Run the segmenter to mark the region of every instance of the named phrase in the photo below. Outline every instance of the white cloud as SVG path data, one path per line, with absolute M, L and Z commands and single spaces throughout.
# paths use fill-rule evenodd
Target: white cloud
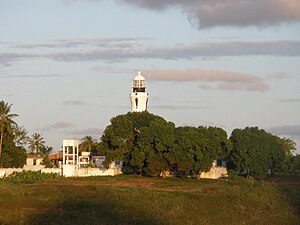
M 72 123 L 66 122 L 57 122 L 53 124 L 51 124 L 39 130 L 44 131 L 60 130 L 65 129 L 71 129 L 76 127 L 76 125 Z
M 289 98 L 287 99 L 281 99 L 280 102 L 285 103 L 300 103 L 300 99 L 298 98 Z
M 66 106 L 77 106 L 86 105 L 86 103 L 82 101 L 78 100 L 66 100 L 68 101 L 64 101 L 63 104 Z
M 131 4 L 136 6 L 153 10 L 162 11 L 171 7 L 179 7 L 187 16 L 191 22 L 196 24 L 199 29 L 208 27 L 223 26 L 233 26 L 237 27 L 252 26 L 268 26 L 291 22 L 300 22 L 300 0 L 184 0 L 163 0 L 165 1 L 157 0 L 116 0 L 120 2 Z
M 152 107 L 150 108 L 163 110 L 167 109 L 165 110 L 188 110 L 192 109 L 191 110 L 201 109 L 208 108 L 204 106 L 195 106 L 179 105 L 171 105 L 167 104 L 163 105 L 158 105 L 154 104 L 150 106 Z
M 288 125 L 272 127 L 267 129 L 268 130 L 273 133 L 277 135 L 283 135 L 294 136 L 298 136 L 300 139 L 300 124 L 298 125 Z
M 93 136 L 97 135 L 95 136 L 100 136 L 102 134 L 103 130 L 99 128 L 88 128 L 86 129 L 75 129 L 68 131 L 68 134 L 71 135 L 79 135 L 86 136 L 88 135 Z
M 268 90 L 268 86 L 263 79 L 257 77 L 253 75 L 234 72 L 210 70 L 195 69 L 193 70 L 159 70 L 145 71 L 144 74 L 148 80 L 161 81 L 179 81 L 184 82 L 191 81 L 195 81 L 204 82 L 198 86 L 205 89 L 235 90 L 261 91 Z
M 55 74 L 46 74 L 30 75 L 15 75 L 11 74 L 9 75 L 0 75 L 0 78 L 32 78 L 30 79 L 35 78 L 57 78 L 62 76 L 63 75 Z
M 63 45 L 59 45 L 55 51 L 51 51 L 47 53 L 32 53 L 35 51 L 31 48 L 25 48 L 21 46 L 18 53 L 14 53 L 4 52 L 0 53 L 0 64 L 9 64 L 10 62 L 30 60 L 49 59 L 57 61 L 72 62 L 97 61 L 100 60 L 107 62 L 115 62 L 126 61 L 132 59 L 151 59 L 174 60 L 185 59 L 189 60 L 202 58 L 209 59 L 215 59 L 216 57 L 239 56 L 247 56 L 258 55 L 300 57 L 300 40 L 258 41 L 220 41 L 190 44 L 179 44 L 168 46 L 151 46 L 148 44 L 141 43 L 134 39 L 131 43 L 120 44 L 119 41 L 115 41 L 108 39 L 109 44 L 105 46 L 101 45 L 90 48 L 90 41 L 85 39 L 80 42 L 80 48 L 78 44 L 74 44 L 75 40 L 71 39 L 69 40 L 64 40 Z M 67 46 L 66 45 L 74 46 L 67 50 L 62 46 Z M 35 46 L 40 45 L 44 45 L 41 43 Z

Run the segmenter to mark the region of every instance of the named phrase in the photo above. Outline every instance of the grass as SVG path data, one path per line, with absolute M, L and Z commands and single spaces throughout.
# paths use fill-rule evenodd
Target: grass
M 16 183 L 0 181 L 0 224 L 122 224 L 126 225 L 139 224 L 159 225 L 194 224 L 208 225 L 220 224 L 224 225 L 229 224 L 235 225 L 250 224 L 295 225 L 300 224 L 300 179 L 292 177 L 281 177 L 265 181 L 251 181 L 244 179 L 226 180 L 201 180 L 172 178 L 168 179 L 133 176 L 120 176 L 116 177 L 59 178 L 55 178 L 48 180 L 42 180 L 32 184 Z

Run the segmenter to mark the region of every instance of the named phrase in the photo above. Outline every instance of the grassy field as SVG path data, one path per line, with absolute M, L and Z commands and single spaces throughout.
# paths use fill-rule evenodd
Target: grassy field
M 236 225 L 248 224 L 259 225 L 293 225 L 300 224 L 300 177 L 276 178 L 266 181 L 256 181 L 243 179 L 227 180 L 201 180 L 170 178 L 166 179 L 131 176 L 119 176 L 117 177 L 62 178 L 41 181 L 31 184 L 13 183 L 5 181 L 0 181 L 0 224 L 118 224 L 131 225 L 135 224 L 168 225 L 184 224 L 203 225 L 225 224 Z

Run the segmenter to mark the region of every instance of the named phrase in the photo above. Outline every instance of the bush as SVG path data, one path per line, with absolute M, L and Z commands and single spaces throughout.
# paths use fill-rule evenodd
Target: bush
M 43 173 L 40 171 L 25 171 L 25 170 L 21 172 L 14 172 L 8 176 L 3 178 L 2 180 L 14 183 L 21 183 L 30 184 L 38 182 L 38 181 L 50 179 L 58 177 L 60 175 L 53 173 Z

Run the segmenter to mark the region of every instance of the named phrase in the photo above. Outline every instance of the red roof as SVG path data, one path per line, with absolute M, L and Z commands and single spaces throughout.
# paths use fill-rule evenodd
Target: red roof
M 63 158 L 63 153 L 61 152 L 57 152 L 59 153 L 55 153 L 48 156 L 49 159 L 52 160 L 62 160 Z

